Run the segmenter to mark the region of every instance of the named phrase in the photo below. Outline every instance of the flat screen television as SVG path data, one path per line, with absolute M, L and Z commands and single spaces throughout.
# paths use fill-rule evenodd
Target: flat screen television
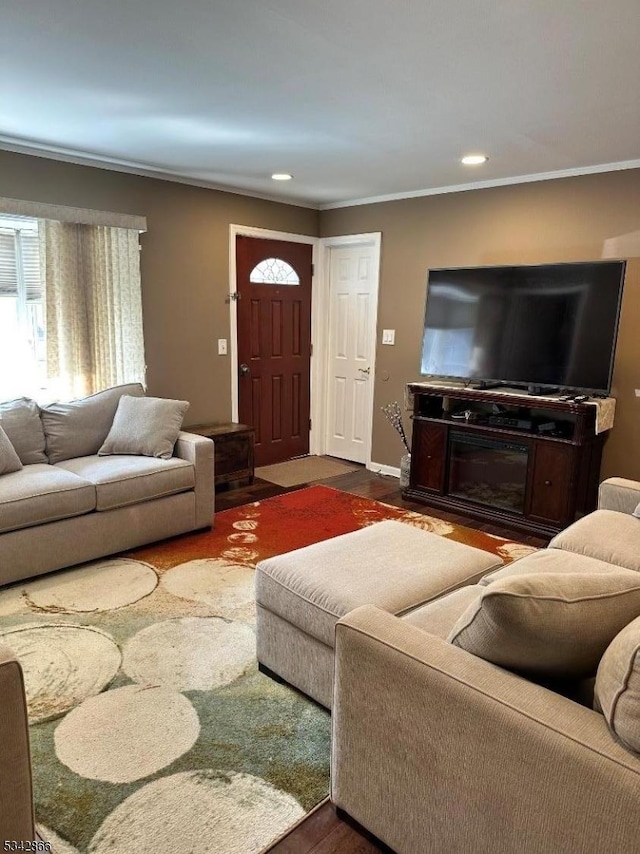
M 422 353 L 421 372 L 422 376 L 479 381 L 486 386 L 490 384 L 521 387 L 540 393 L 553 388 L 604 394 L 610 390 L 625 268 L 625 261 L 593 262 L 429 270 Z

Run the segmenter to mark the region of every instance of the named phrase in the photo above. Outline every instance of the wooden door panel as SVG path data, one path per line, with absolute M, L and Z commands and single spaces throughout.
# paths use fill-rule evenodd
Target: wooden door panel
M 332 414 L 332 420 L 331 433 L 334 438 L 342 439 L 346 438 L 346 428 L 345 424 L 346 412 L 346 378 L 341 376 L 336 376 L 332 377 L 333 389 L 332 397 L 335 403 Z
M 271 378 L 271 410 L 272 414 L 271 433 L 271 439 L 274 443 L 282 441 L 283 433 L 282 427 L 283 415 L 283 392 L 282 388 L 283 384 L 283 375 L 273 374 Z
M 544 441 L 536 441 L 534 449 L 533 471 L 531 476 L 530 505 L 528 515 L 541 521 L 559 524 L 567 522 L 567 515 L 574 470 L 575 448 L 569 445 Z
M 292 415 L 291 434 L 294 437 L 299 437 L 301 433 L 301 425 L 302 421 L 300 407 L 301 409 L 301 394 L 302 378 L 300 373 L 293 373 L 291 379 L 292 388 L 291 401 L 291 411 Z
M 444 485 L 447 439 L 447 425 L 414 420 L 410 482 L 412 487 L 423 488 L 436 492 L 443 493 Z
M 365 443 L 366 412 L 365 408 L 368 400 L 369 388 L 368 390 L 369 379 L 364 379 L 356 378 L 353 387 L 354 396 L 353 403 L 353 419 L 352 434 L 354 441 Z
M 249 367 L 246 374 L 239 373 L 239 419 L 255 428 L 255 458 L 257 466 L 270 464 L 308 453 L 309 447 L 311 309 L 311 267 L 312 249 L 310 245 L 241 237 L 237 237 L 238 321 L 238 363 Z M 250 281 L 252 270 L 262 261 L 269 258 L 281 259 L 292 267 L 299 279 L 299 284 Z
M 283 305 L 281 300 L 272 299 L 270 303 L 271 313 L 271 354 L 272 358 L 280 358 L 284 356 L 283 345 Z
M 369 316 L 371 300 L 371 293 L 356 293 L 355 318 L 355 358 L 360 362 L 368 362 L 369 358 L 368 333 L 369 325 Z
M 251 299 L 249 313 L 249 325 L 247 346 L 251 360 L 259 359 L 262 353 L 262 339 L 260 317 L 260 301 L 257 299 Z
M 300 300 L 295 300 L 292 304 L 292 321 L 291 325 L 292 333 L 292 339 L 291 350 L 293 356 L 301 356 L 302 320 L 302 304 Z
M 258 444 L 262 439 L 262 419 L 259 417 L 262 410 L 261 402 L 262 380 L 260 377 L 252 377 L 249 379 L 250 385 L 250 390 L 248 395 L 246 395 L 246 401 L 244 411 L 240 410 L 240 417 L 241 423 L 245 423 L 250 426 L 254 426 L 255 432 L 255 440 Z

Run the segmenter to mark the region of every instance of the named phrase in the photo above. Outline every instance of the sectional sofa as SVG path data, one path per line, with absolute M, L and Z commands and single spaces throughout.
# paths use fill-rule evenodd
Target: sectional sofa
M 640 845 L 640 483 L 614 477 L 600 485 L 599 509 L 570 526 L 543 548 L 504 567 L 496 556 L 397 521 L 386 521 L 261 562 L 256 571 L 257 655 L 262 670 L 297 687 L 332 711 L 331 798 L 337 807 L 400 854 L 541 854 L 636 853 Z
M 0 425 L 11 441 L 23 466 L 19 470 L 0 475 L 0 585 L 115 553 L 164 538 L 212 525 L 214 513 L 214 449 L 212 440 L 180 431 L 171 458 L 126 454 L 99 456 L 98 452 L 108 434 L 121 398 L 144 396 L 142 385 L 132 384 L 109 389 L 79 401 L 42 407 L 25 398 L 0 404 Z
M 336 623 L 331 798 L 339 808 L 401 854 L 513 854 L 597 854 L 633 854 L 640 850 L 640 610 L 638 606 L 640 559 L 640 517 L 640 483 L 615 478 L 601 484 L 599 509 L 562 532 L 545 549 L 431 602 L 400 618 L 369 604 L 353 610 Z M 484 624 L 483 644 L 494 647 L 493 662 L 470 652 L 460 640 L 479 612 L 481 598 L 510 589 L 517 596 L 526 597 L 529 581 L 541 572 L 550 572 L 561 587 L 568 576 L 577 572 L 587 585 L 592 572 L 601 586 L 621 573 L 631 594 L 624 617 L 622 600 L 613 602 L 610 612 L 576 627 L 577 645 L 569 637 L 547 646 L 545 665 L 571 648 L 578 658 L 595 643 L 606 619 L 617 619 L 621 629 L 603 653 L 594 679 L 537 677 L 510 665 L 524 651 L 511 649 L 511 637 L 499 635 L 505 623 Z M 548 619 L 548 607 L 572 608 L 572 598 L 557 601 L 542 597 L 530 613 L 535 621 Z M 578 590 L 573 599 L 597 605 L 596 598 Z M 549 620 L 542 637 L 553 637 L 554 625 Z

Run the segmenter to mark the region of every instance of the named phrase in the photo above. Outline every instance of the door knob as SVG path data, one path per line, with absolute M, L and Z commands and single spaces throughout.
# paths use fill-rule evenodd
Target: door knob
M 250 374 L 250 369 L 248 365 L 244 363 L 241 363 L 239 367 L 240 374 L 244 376 Z
M 369 375 L 370 373 L 370 367 L 365 368 L 367 369 L 359 368 L 358 370 L 363 373 Z

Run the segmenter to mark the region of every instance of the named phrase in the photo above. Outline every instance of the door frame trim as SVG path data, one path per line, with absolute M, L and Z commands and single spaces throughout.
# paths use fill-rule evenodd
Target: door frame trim
M 330 273 L 330 250 L 335 247 L 365 245 L 374 246 L 376 259 L 375 304 L 375 323 L 372 327 L 373 332 L 371 381 L 373 389 L 369 405 L 368 420 L 366 468 L 371 470 L 377 467 L 371 462 L 377 338 L 377 321 L 379 294 L 382 232 L 375 232 L 335 236 L 323 238 L 231 223 L 229 229 L 229 315 L 230 327 L 229 348 L 231 383 L 232 420 L 238 422 L 239 414 L 237 360 L 238 352 L 237 329 L 237 303 L 233 296 L 237 291 L 236 248 L 236 236 L 245 236 L 308 244 L 312 246 L 312 261 L 314 268 L 312 279 L 311 314 L 311 329 L 312 351 L 310 366 L 310 415 L 312 422 L 309 438 L 309 455 L 322 455 L 326 452 L 328 360 Z
M 371 339 L 371 368 L 370 381 L 372 387 L 367 415 L 368 422 L 365 467 L 370 470 L 376 468 L 372 462 L 372 444 L 375 385 L 380 277 L 382 232 L 371 232 L 320 238 L 319 245 L 319 268 L 315 268 L 319 274 L 320 286 L 317 290 L 317 312 L 314 341 L 316 341 L 319 367 L 316 372 L 319 387 L 324 391 L 316 402 L 317 410 L 312 416 L 314 424 L 318 423 L 317 438 L 317 453 L 324 454 L 327 446 L 328 410 L 326 403 L 328 391 L 329 359 L 328 345 L 329 341 L 330 269 L 330 253 L 333 248 L 356 246 L 371 246 L 374 250 L 375 281 L 374 286 L 374 294 L 375 308 L 370 329 Z
M 244 236 L 262 239 L 282 240 L 288 242 L 312 245 L 312 261 L 315 273 L 312 277 L 311 306 L 311 339 L 314 346 L 310 362 L 310 417 L 312 421 L 312 427 L 309 434 L 309 454 L 323 453 L 318 449 L 318 440 L 321 432 L 317 427 L 323 423 L 318 407 L 323 407 L 323 401 L 321 377 L 318 372 L 322 359 L 312 357 L 317 353 L 322 353 L 315 331 L 318 321 L 318 291 L 321 286 L 321 278 L 318 274 L 319 266 L 320 238 L 312 236 L 241 225 L 231 223 L 229 229 L 229 318 L 230 324 L 229 349 L 231 380 L 231 397 L 232 421 L 237 422 L 239 418 L 239 397 L 237 365 L 238 359 L 237 316 L 237 302 L 233 295 L 237 293 L 236 236 Z

